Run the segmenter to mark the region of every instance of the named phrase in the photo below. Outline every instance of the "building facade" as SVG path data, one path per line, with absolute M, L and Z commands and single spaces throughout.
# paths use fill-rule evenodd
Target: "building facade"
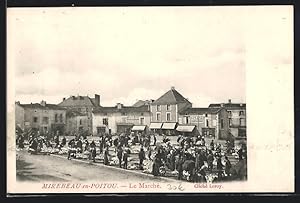
M 119 133 L 129 133 L 133 126 L 144 126 L 148 128 L 150 124 L 150 112 L 149 105 L 145 105 L 137 107 L 129 106 L 123 106 L 120 102 L 116 106 L 112 107 L 101 107 L 93 109 L 93 134 L 106 133 L 112 134 Z
M 66 120 L 66 109 L 57 105 L 53 104 L 47 104 L 44 100 L 40 103 L 30 104 L 22 104 L 19 102 L 15 102 L 15 108 L 16 126 L 20 126 L 23 131 L 31 129 L 38 131 L 40 131 L 40 133 L 53 132 L 59 131 L 61 134 L 65 132 Z
M 92 112 L 94 108 L 100 107 L 100 95 L 95 94 L 95 98 L 91 98 L 87 96 L 71 96 L 67 99 L 63 98 L 63 101 L 60 103 L 58 105 L 67 109 L 67 121 L 66 132 L 69 134 L 76 134 L 81 133 L 92 134 L 93 123 L 92 122 Z
M 226 112 L 223 119 L 224 119 L 224 125 L 228 126 L 228 132 L 232 135 L 237 138 L 242 138 L 246 137 L 246 104 L 244 103 L 232 103 L 231 100 L 228 100 L 228 103 L 215 104 L 211 104 L 210 103 L 209 108 L 214 109 L 223 108 L 227 111 Z
M 177 134 L 176 129 L 179 119 L 179 112 L 187 108 L 192 107 L 192 103 L 187 100 L 189 99 L 184 98 L 174 87 L 170 87 L 172 88 L 168 91 L 166 93 L 150 104 L 151 118 L 151 122 L 150 129 L 157 130 L 155 131 L 160 130 L 160 132 L 169 135 L 175 135 Z M 158 127 L 161 126 L 160 128 Z

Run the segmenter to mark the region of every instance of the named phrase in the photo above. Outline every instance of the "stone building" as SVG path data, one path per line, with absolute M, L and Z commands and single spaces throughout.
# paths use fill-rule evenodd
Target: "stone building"
M 66 109 L 57 105 L 53 104 L 47 104 L 44 100 L 40 103 L 28 104 L 22 104 L 19 102 L 15 102 L 15 120 L 16 126 L 19 126 L 23 131 L 32 130 L 40 131 L 40 133 L 53 132 L 59 131 L 61 133 L 65 133 L 66 115 Z
M 94 108 L 100 107 L 100 95 L 95 94 L 95 98 L 91 98 L 88 96 L 71 96 L 67 99 L 63 98 L 63 101 L 57 105 L 67 108 L 67 120 L 66 131 L 68 134 L 81 133 L 85 133 L 89 135 L 92 134 L 92 129 L 93 125 L 92 120 L 92 112 Z
M 224 108 L 226 111 L 227 118 L 224 117 L 224 123 L 229 126 L 227 127 L 229 128 L 228 132 L 237 138 L 242 138 L 246 137 L 246 104 L 244 103 L 232 103 L 230 99 L 229 98 L 228 103 L 211 104 L 210 103 L 209 108 L 213 109 Z
M 93 134 L 106 133 L 114 134 L 116 133 L 129 132 L 134 129 L 143 131 L 148 129 L 150 122 L 150 112 L 149 105 L 144 105 L 137 107 L 129 106 L 125 106 L 119 102 L 116 106 L 112 107 L 98 107 L 93 110 Z
M 175 135 L 176 133 L 176 128 L 178 124 L 179 116 L 179 112 L 187 108 L 192 107 L 192 103 L 187 100 L 189 99 L 184 98 L 174 87 L 170 87 L 172 88 L 159 98 L 150 104 L 151 118 L 151 122 L 150 129 L 157 130 L 161 130 L 162 133 L 169 135 Z

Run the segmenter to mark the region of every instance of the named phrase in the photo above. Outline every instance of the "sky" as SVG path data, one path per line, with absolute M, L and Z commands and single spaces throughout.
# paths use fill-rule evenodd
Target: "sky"
M 80 95 L 94 97 L 94 94 L 100 94 L 102 106 L 112 106 L 119 102 L 128 105 L 132 105 L 138 100 L 157 99 L 173 86 L 196 107 L 206 107 L 211 103 L 227 102 L 228 98 L 237 103 L 246 101 L 245 52 L 245 24 L 242 17 L 243 12 L 233 7 L 224 8 L 218 7 L 101 7 L 97 8 L 20 8 L 8 9 L 8 58 L 9 68 L 14 68 L 15 80 L 15 100 L 24 103 L 45 101 L 56 104 L 72 95 Z

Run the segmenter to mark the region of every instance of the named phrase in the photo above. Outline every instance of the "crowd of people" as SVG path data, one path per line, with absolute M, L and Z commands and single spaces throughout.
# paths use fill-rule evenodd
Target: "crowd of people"
M 29 152 L 33 154 L 41 153 L 46 148 L 58 153 L 65 149 L 68 159 L 77 158 L 79 154 L 85 154 L 91 161 L 96 162 L 96 155 L 102 156 L 104 165 L 110 165 L 112 157 L 116 158 L 116 165 L 127 170 L 128 166 L 129 158 L 133 152 L 134 145 L 138 147 L 137 156 L 139 160 L 137 169 L 144 170 L 146 166 L 150 172 L 155 176 L 165 176 L 167 171 L 176 175 L 179 180 L 186 180 L 196 182 L 207 182 L 211 174 L 216 174 L 214 179 L 219 181 L 230 180 L 245 180 L 247 176 L 246 170 L 247 148 L 245 143 L 236 147 L 233 139 L 226 140 L 226 144 L 217 143 L 212 139 L 208 144 L 203 136 L 190 137 L 179 135 L 176 141 L 172 143 L 169 137 L 163 134 L 160 135 L 155 133 L 148 134 L 144 133 L 122 133 L 116 136 L 108 134 L 99 134 L 97 140 L 90 140 L 85 136 L 80 134 L 74 135 L 72 139 L 68 140 L 58 132 L 54 135 L 41 135 L 37 132 L 28 136 Z M 24 148 L 25 135 L 20 134 L 17 139 L 17 144 L 19 148 Z M 236 157 L 238 162 L 234 165 L 232 164 L 229 157 Z M 149 165 L 145 166 L 144 161 L 151 162 L 151 167 L 149 170 Z M 162 138 L 161 142 L 156 141 L 158 137 Z M 114 152 L 111 152 L 112 148 Z

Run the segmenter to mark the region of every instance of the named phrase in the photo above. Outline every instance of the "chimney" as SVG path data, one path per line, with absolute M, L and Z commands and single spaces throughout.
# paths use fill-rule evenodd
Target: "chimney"
M 221 107 L 224 107 L 224 103 L 221 103 Z
M 64 102 L 66 98 L 63 98 L 63 100 Z
M 231 103 L 231 99 L 230 100 L 229 98 L 228 103 Z
M 243 107 L 243 104 L 241 102 L 240 106 Z
M 46 101 L 42 100 L 40 104 L 45 107 L 46 105 Z
M 117 109 L 121 109 L 123 105 L 121 103 L 117 103 Z
M 16 101 L 15 103 L 19 105 L 20 105 L 20 101 Z
M 75 100 L 75 96 L 72 96 L 72 100 Z
M 96 106 L 100 106 L 100 95 L 96 94 L 95 95 L 95 100 Z
M 175 87 L 173 86 L 171 86 L 171 90 L 175 90 Z

